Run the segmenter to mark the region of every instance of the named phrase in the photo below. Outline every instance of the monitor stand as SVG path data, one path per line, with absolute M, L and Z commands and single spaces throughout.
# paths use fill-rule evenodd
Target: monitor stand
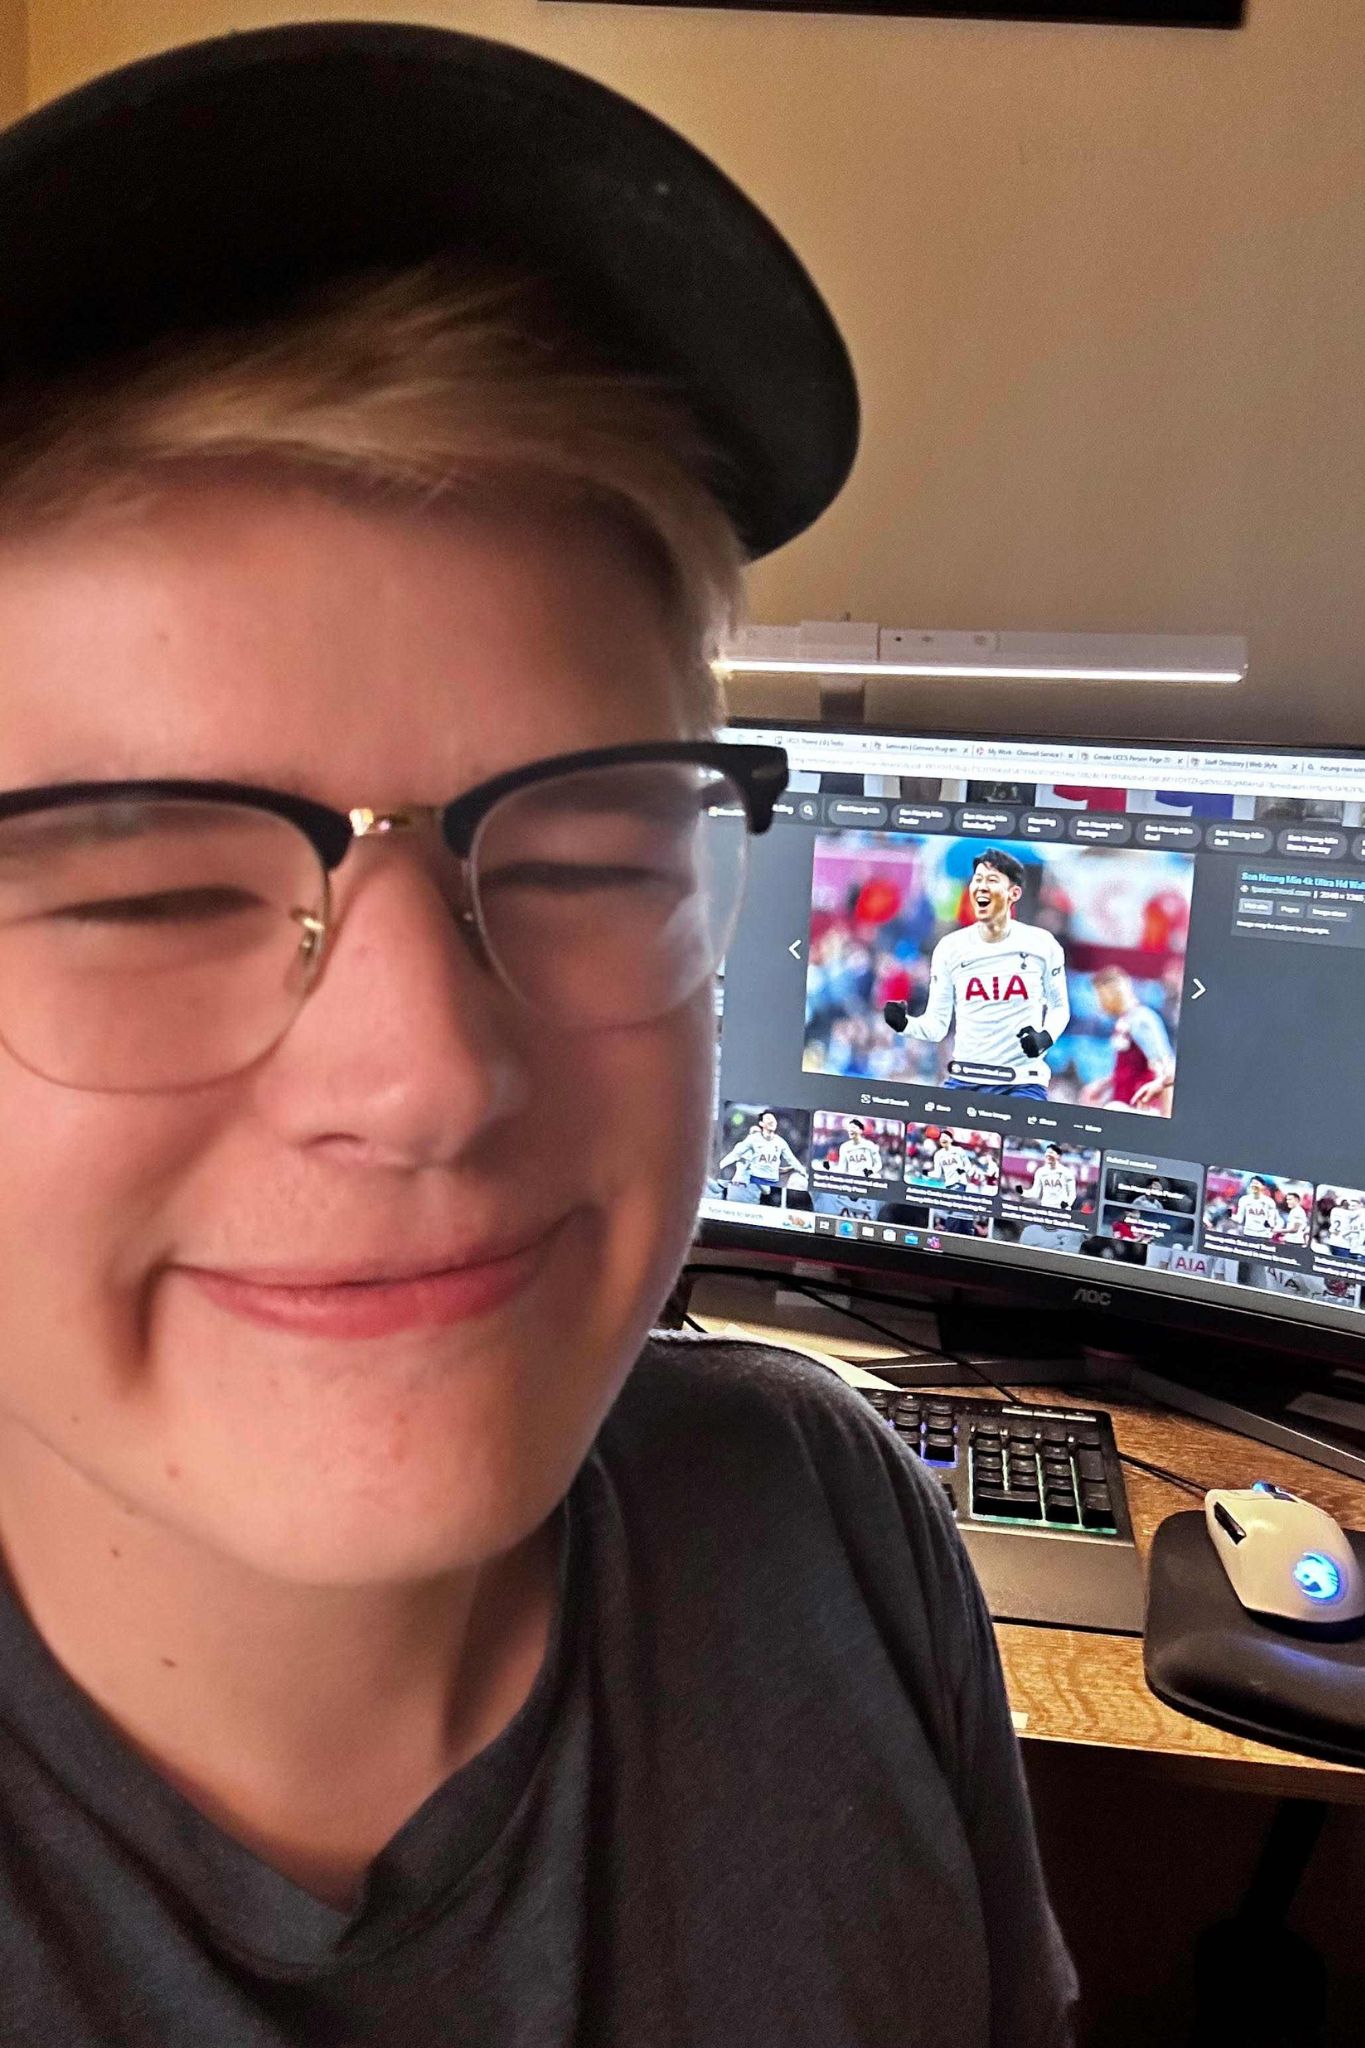
M 872 1293 L 819 1273 L 820 1300 L 786 1284 L 784 1277 L 755 1269 L 754 1274 L 710 1273 L 703 1263 L 692 1270 L 690 1312 L 760 1333 L 784 1331 L 843 1356 L 896 1386 L 981 1386 L 988 1381 L 1002 1388 L 1042 1384 L 1083 1387 L 1126 1380 L 1132 1362 L 1123 1354 L 1098 1353 L 1083 1346 L 1080 1322 L 1069 1313 L 1019 1305 Z M 886 1328 L 884 1339 L 857 1318 L 865 1315 Z
M 689 1269 L 697 1311 L 762 1331 L 804 1333 L 811 1343 L 851 1359 L 896 1386 L 980 1386 L 988 1380 L 1003 1389 L 1031 1385 L 1127 1390 L 1351 1476 L 1365 1479 L 1365 1372 L 1247 1344 L 1104 1316 L 954 1295 L 950 1298 L 868 1289 L 817 1266 L 795 1273 L 818 1287 L 824 1300 L 816 1302 L 767 1269 L 710 1271 L 704 1259 Z M 878 1349 L 875 1334 L 853 1319 L 863 1312 L 904 1339 L 904 1353 L 896 1358 L 890 1337 Z
M 1272 1365 L 1259 1349 L 1209 1346 L 1187 1359 L 1170 1343 L 1157 1357 L 1135 1359 L 1130 1381 L 1133 1391 L 1261 1442 L 1357 1478 L 1365 1478 L 1365 1375 L 1353 1369 L 1274 1356 Z

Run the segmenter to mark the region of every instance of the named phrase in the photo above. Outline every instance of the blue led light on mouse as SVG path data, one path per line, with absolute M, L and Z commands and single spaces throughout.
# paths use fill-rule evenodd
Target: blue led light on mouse
M 1337 1599 L 1342 1591 L 1343 1577 L 1339 1566 L 1321 1551 L 1306 1551 L 1299 1557 L 1292 1569 L 1292 1575 L 1296 1583 L 1309 1598 L 1324 1603 Z

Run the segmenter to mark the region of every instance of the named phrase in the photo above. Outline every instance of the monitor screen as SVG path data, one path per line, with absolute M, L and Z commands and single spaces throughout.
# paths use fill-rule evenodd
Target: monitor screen
M 1218 1303 L 1365 1337 L 1365 1161 L 1361 1021 L 1365 1008 L 1365 755 L 747 725 L 730 736 L 784 744 L 793 771 L 771 831 L 754 843 L 745 905 L 720 978 L 716 1121 L 700 1241 L 921 1274 L 966 1260 L 982 1279 L 1103 1281 L 1126 1301 Z

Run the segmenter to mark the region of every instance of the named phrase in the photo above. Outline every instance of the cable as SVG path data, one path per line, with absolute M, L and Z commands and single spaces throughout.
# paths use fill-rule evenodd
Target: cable
M 710 1334 L 705 1325 L 688 1313 L 684 1313 L 682 1319 L 684 1326 L 705 1336 Z
M 780 1284 L 904 1347 L 907 1343 L 904 1334 L 835 1298 L 836 1291 L 794 1276 L 782 1276 Z M 1207 1489 L 1187 1477 L 1118 1450 L 1119 1462 L 1142 1471 L 1203 1500 Z M 1011 1406 L 1019 1406 L 1020 1394 L 1008 1390 L 967 1359 L 954 1357 L 951 1362 L 967 1371 Z M 721 1276 L 761 1280 L 769 1276 L 739 1267 L 715 1267 L 703 1265 L 684 1269 L 693 1273 L 713 1273 Z M 897 1305 L 896 1297 L 871 1294 L 870 1299 Z M 875 1371 L 877 1361 L 870 1361 L 866 1369 Z M 687 1317 L 692 1327 L 699 1327 L 692 1318 Z
M 846 1317 L 904 1346 L 906 1341 L 902 1333 L 895 1332 L 890 1326 L 849 1307 L 837 1300 L 829 1299 L 818 1283 L 809 1283 L 796 1279 L 786 1283 L 802 1294 Z M 983 1384 L 989 1387 L 1009 1404 L 1014 1405 L 1017 1399 L 973 1364 L 967 1360 L 955 1359 L 952 1364 L 963 1366 Z M 877 1361 L 869 1361 L 867 1369 L 875 1372 Z M 888 1364 L 894 1361 L 881 1361 Z
M 1202 1500 L 1207 1490 L 1195 1482 L 1168 1469 L 1119 1451 L 1118 1455 L 1120 1462 L 1182 1489 Z

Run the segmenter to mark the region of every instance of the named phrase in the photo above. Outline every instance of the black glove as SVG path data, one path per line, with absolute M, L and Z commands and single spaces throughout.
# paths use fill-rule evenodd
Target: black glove
M 1024 1027 L 1017 1032 L 1019 1042 L 1027 1058 L 1036 1059 L 1056 1042 L 1047 1030 Z
M 903 1001 L 891 1000 L 884 1005 L 883 1017 L 893 1031 L 900 1033 L 906 1029 L 909 1017 L 908 1006 Z

